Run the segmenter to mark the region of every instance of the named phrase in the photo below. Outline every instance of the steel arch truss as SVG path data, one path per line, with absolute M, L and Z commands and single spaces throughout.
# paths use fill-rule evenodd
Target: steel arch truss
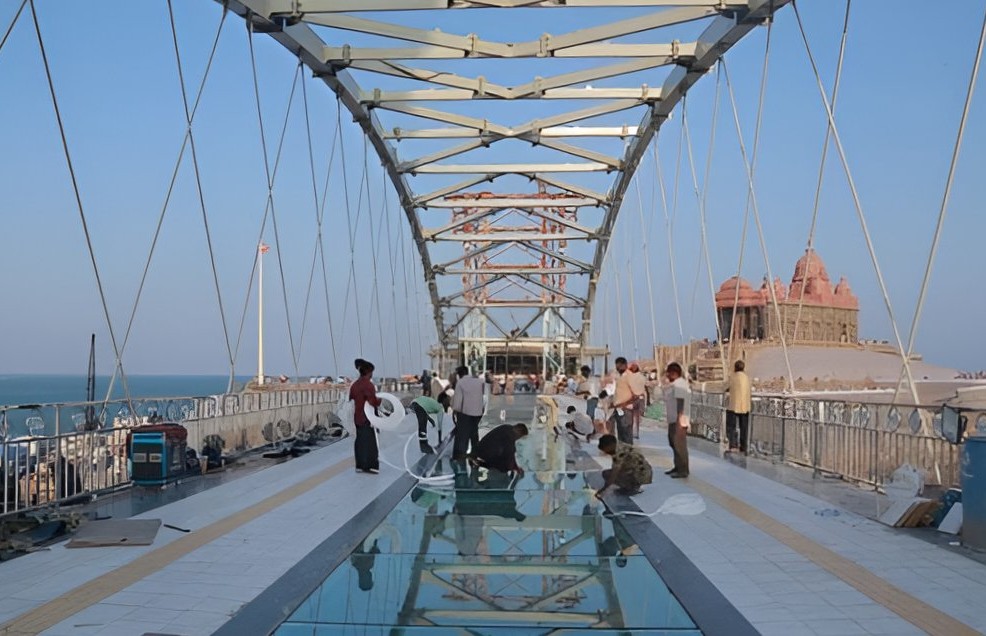
M 293 53 L 335 92 L 376 149 L 396 190 L 416 242 L 434 310 L 435 325 L 443 346 L 457 339 L 471 316 L 482 315 L 484 327 L 494 327 L 507 341 L 524 335 L 540 319 L 554 318 L 554 333 L 540 335 L 586 342 L 602 264 L 625 193 L 649 143 L 685 93 L 733 45 L 790 0 L 231 0 L 222 3 Z M 518 36 L 518 42 L 479 36 L 480 31 Z

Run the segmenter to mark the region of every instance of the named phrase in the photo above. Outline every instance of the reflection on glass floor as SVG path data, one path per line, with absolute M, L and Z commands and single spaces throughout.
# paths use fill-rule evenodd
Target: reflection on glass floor
M 569 634 L 592 630 L 592 634 L 699 634 L 696 626 L 618 522 L 606 517 L 582 473 L 543 470 L 550 457 L 555 468 L 565 468 L 565 441 L 538 434 L 545 426 L 533 417 L 535 429 L 519 453 L 525 465 L 543 469 L 517 478 L 492 472 L 458 470 L 454 488 L 416 487 L 294 613 L 276 632 L 281 635 L 316 634 L 467 634 L 512 635 Z M 533 404 L 529 403 L 526 416 L 530 422 Z

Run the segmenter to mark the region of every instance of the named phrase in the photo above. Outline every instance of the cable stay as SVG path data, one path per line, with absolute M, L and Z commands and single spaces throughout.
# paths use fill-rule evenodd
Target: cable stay
M 4 33 L 2 37 L 0 37 L 0 52 L 2 52 L 3 48 L 6 43 L 26 5 L 27 5 L 28 0 L 22 0 L 10 23 Z
M 654 146 L 655 165 L 664 206 L 665 225 L 668 248 L 668 257 L 674 303 L 679 335 L 679 343 L 684 344 L 684 336 L 674 252 L 674 220 L 677 214 L 678 194 L 678 189 L 681 166 L 683 146 L 683 129 L 679 128 L 679 134 L 675 174 L 673 186 L 672 203 L 670 213 L 667 204 L 662 172 L 656 142 Z
M 281 156 L 295 93 L 301 76 L 302 65 L 299 63 L 291 89 L 278 145 L 275 156 L 275 169 L 271 169 L 260 98 L 259 81 L 253 43 L 253 29 L 252 22 L 247 31 L 251 66 L 263 158 L 267 184 L 267 207 L 270 213 L 281 284 L 287 332 L 295 377 L 299 377 L 298 355 L 294 343 L 293 331 L 287 294 L 286 279 L 283 264 L 283 251 L 281 246 L 273 191 L 277 172 L 276 167 L 279 163 Z
M 272 217 L 273 205 L 272 190 L 278 174 L 284 141 L 286 134 L 287 126 L 300 74 L 300 69 L 296 74 L 290 90 L 285 111 L 284 123 L 283 123 L 273 166 L 268 165 L 265 136 L 260 109 L 258 85 L 254 71 L 254 86 L 264 159 L 265 173 L 269 174 L 268 185 L 268 194 L 255 245 L 261 245 L 266 232 L 268 218 Z M 234 362 L 238 359 L 243 332 L 253 291 L 253 284 L 259 268 L 259 253 L 255 248 L 253 266 L 249 274 L 242 312 L 233 354 Z M 247 41 L 252 51 L 252 37 Z M 292 349 L 292 359 L 296 360 L 295 350 Z M 284 287 L 282 274 L 282 289 Z M 293 338 L 288 340 L 293 343 Z
M 345 150 L 345 140 L 341 132 L 341 105 L 337 109 L 337 130 L 341 141 L 340 150 L 341 162 L 343 174 L 343 182 L 347 224 L 350 252 L 349 275 L 344 300 L 343 318 L 345 324 L 345 318 L 348 314 L 350 291 L 352 291 L 355 299 L 356 320 L 359 350 L 363 350 L 362 322 L 360 313 L 358 292 L 355 279 L 355 232 L 358 228 L 359 214 L 362 202 L 362 192 L 366 176 L 365 169 L 358 189 L 357 214 L 355 221 L 355 226 L 352 218 L 351 201 L 349 190 L 346 155 Z
M 151 242 L 136 294 L 133 303 L 120 349 L 121 356 L 125 353 L 134 324 L 139 304 L 163 225 L 186 151 L 192 139 L 192 125 L 206 85 L 215 56 L 222 31 L 228 13 L 224 10 L 221 15 L 203 75 L 198 87 L 191 110 L 185 110 L 186 126 L 182 141 Z M 182 99 L 186 100 L 183 69 L 177 37 L 177 32 L 172 5 L 169 0 L 168 9 L 173 45 L 179 81 L 182 85 Z M 118 375 L 116 367 L 107 385 L 106 400 L 111 396 Z M 229 369 L 228 390 L 232 389 L 234 374 L 232 364 Z
M 376 305 L 376 318 L 378 329 L 381 361 L 386 351 L 384 344 L 382 325 L 382 309 L 379 297 L 379 286 L 378 282 L 379 276 L 377 260 L 377 254 L 379 250 L 379 235 L 375 245 L 374 240 L 374 220 L 373 203 L 371 195 L 373 189 L 369 182 L 368 153 L 368 141 L 364 135 L 363 152 L 363 169 L 365 177 L 369 231 L 369 240 L 373 277 L 371 307 L 371 314 L 374 301 Z
M 910 393 L 915 405 L 920 402 L 906 350 L 904 347 L 889 295 L 866 221 L 861 202 L 834 117 L 831 105 L 827 96 L 795 0 L 791 4 L 794 11 L 807 56 L 813 72 L 819 92 L 846 177 L 868 251 L 881 291 L 891 324 L 896 344 L 904 367 Z
M 652 348 L 658 344 L 657 334 L 656 309 L 654 298 L 652 278 L 650 265 L 651 261 L 649 253 L 649 229 L 645 221 L 643 209 L 644 206 L 641 191 L 639 174 L 635 180 L 635 186 L 638 202 L 638 210 L 641 227 L 641 236 L 642 240 L 641 249 L 643 257 L 644 267 L 648 294 L 649 314 L 651 326 L 652 344 Z
M 125 394 L 125 398 L 131 413 L 135 412 L 123 365 L 121 354 L 111 319 L 107 300 L 97 262 L 88 224 L 61 114 L 49 62 L 42 35 L 34 1 L 30 0 L 30 9 L 47 82 L 58 129 L 62 148 L 72 185 L 73 193 L 97 287 L 115 359 L 115 366 L 121 377 Z M 106 410 L 105 403 L 110 399 L 107 395 L 101 414 Z
M 307 84 L 303 76 L 301 84 L 305 118 L 306 136 L 312 187 L 316 227 L 316 234 L 311 265 L 306 293 L 298 345 L 302 356 L 305 350 L 303 345 L 309 306 L 318 261 L 321 259 L 321 270 L 325 299 L 328 330 L 334 372 L 337 376 L 340 369 L 336 349 L 336 344 L 331 313 L 331 305 L 329 301 L 327 270 L 325 265 L 323 225 L 324 211 L 329 179 L 334 161 L 338 139 L 337 135 L 333 133 L 327 164 L 325 185 L 320 201 L 316 177 L 310 115 L 307 93 Z
M 769 65 L 773 26 L 773 19 L 767 22 L 767 28 L 759 88 L 757 110 L 752 148 L 750 169 L 752 182 L 755 175 L 759 157 L 761 134 Z M 734 298 L 732 308 L 733 318 L 730 325 L 730 333 L 722 335 L 729 338 L 728 358 L 727 365 L 733 358 L 734 333 L 732 333 L 737 309 L 740 289 L 739 281 L 742 275 L 751 209 L 752 197 L 752 185 L 747 188 L 739 250 Z M 724 63 L 724 57 L 719 62 Z
M 746 173 L 754 221 L 768 278 L 767 287 L 773 310 L 778 326 L 778 334 L 782 349 L 788 375 L 789 391 L 793 393 L 795 389 L 793 374 L 784 326 L 775 290 L 773 273 L 770 264 L 768 250 L 759 211 L 753 176 L 752 166 L 748 158 L 735 99 L 728 73 L 728 69 L 724 59 L 720 61 L 732 109 L 735 128 Z
M 688 161 L 692 178 L 693 189 L 696 196 L 700 221 L 701 251 L 704 255 L 704 265 L 707 272 L 713 316 L 715 322 L 723 379 L 727 378 L 727 363 L 724 346 L 722 342 L 722 332 L 715 300 L 715 290 L 710 253 L 707 236 L 707 196 L 711 179 L 711 168 L 715 145 L 715 137 L 717 125 L 721 82 L 721 71 L 717 71 L 716 87 L 714 99 L 708 152 L 702 186 L 700 191 L 694 162 L 692 142 L 687 121 L 687 99 L 682 99 L 682 127 L 686 144 Z
M 908 337 L 907 353 L 905 357 L 905 364 L 912 354 L 934 262 L 938 249 L 949 202 L 968 117 L 973 98 L 986 41 L 986 15 L 985 13 L 975 55 L 951 158 L 941 203 L 925 269 Z M 897 400 L 902 377 L 899 377 L 893 400 Z M 901 376 L 905 375 L 907 369 L 902 367 Z

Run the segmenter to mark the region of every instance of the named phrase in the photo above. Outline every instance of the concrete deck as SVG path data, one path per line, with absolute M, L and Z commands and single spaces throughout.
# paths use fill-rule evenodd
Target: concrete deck
M 763 634 L 972 634 L 986 632 L 986 615 L 980 609 L 986 594 L 986 566 L 951 550 L 886 527 L 839 506 L 705 453 L 692 452 L 692 476 L 687 480 L 670 480 L 659 473 L 671 463 L 663 429 L 646 425 L 641 441 L 655 465 L 655 481 L 633 500 L 645 512 L 657 510 L 670 495 L 695 492 L 705 500 L 706 512 L 695 516 L 655 515 L 650 519 L 753 626 Z M 354 473 L 350 443 L 345 441 L 246 476 L 138 516 L 190 529 L 188 535 L 162 527 L 153 546 L 68 549 L 63 544 L 0 565 L 0 634 L 127 634 L 158 633 L 190 635 L 211 634 L 404 475 L 385 466 L 378 476 Z

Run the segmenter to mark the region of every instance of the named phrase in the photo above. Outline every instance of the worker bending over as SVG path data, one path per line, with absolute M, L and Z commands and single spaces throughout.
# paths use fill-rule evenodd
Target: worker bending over
M 512 471 L 523 473 L 516 461 L 516 441 L 529 433 L 526 425 L 522 423 L 512 425 L 505 424 L 496 427 L 487 433 L 479 442 L 472 459 L 477 466 L 493 469 L 506 473 Z
M 630 495 L 640 493 L 642 485 L 652 483 L 652 468 L 640 452 L 630 445 L 618 442 L 615 436 L 607 434 L 601 437 L 597 447 L 604 453 L 612 457 L 612 468 L 603 471 L 604 485 L 595 495 L 600 498 L 606 490 L 615 485 L 625 493 Z

